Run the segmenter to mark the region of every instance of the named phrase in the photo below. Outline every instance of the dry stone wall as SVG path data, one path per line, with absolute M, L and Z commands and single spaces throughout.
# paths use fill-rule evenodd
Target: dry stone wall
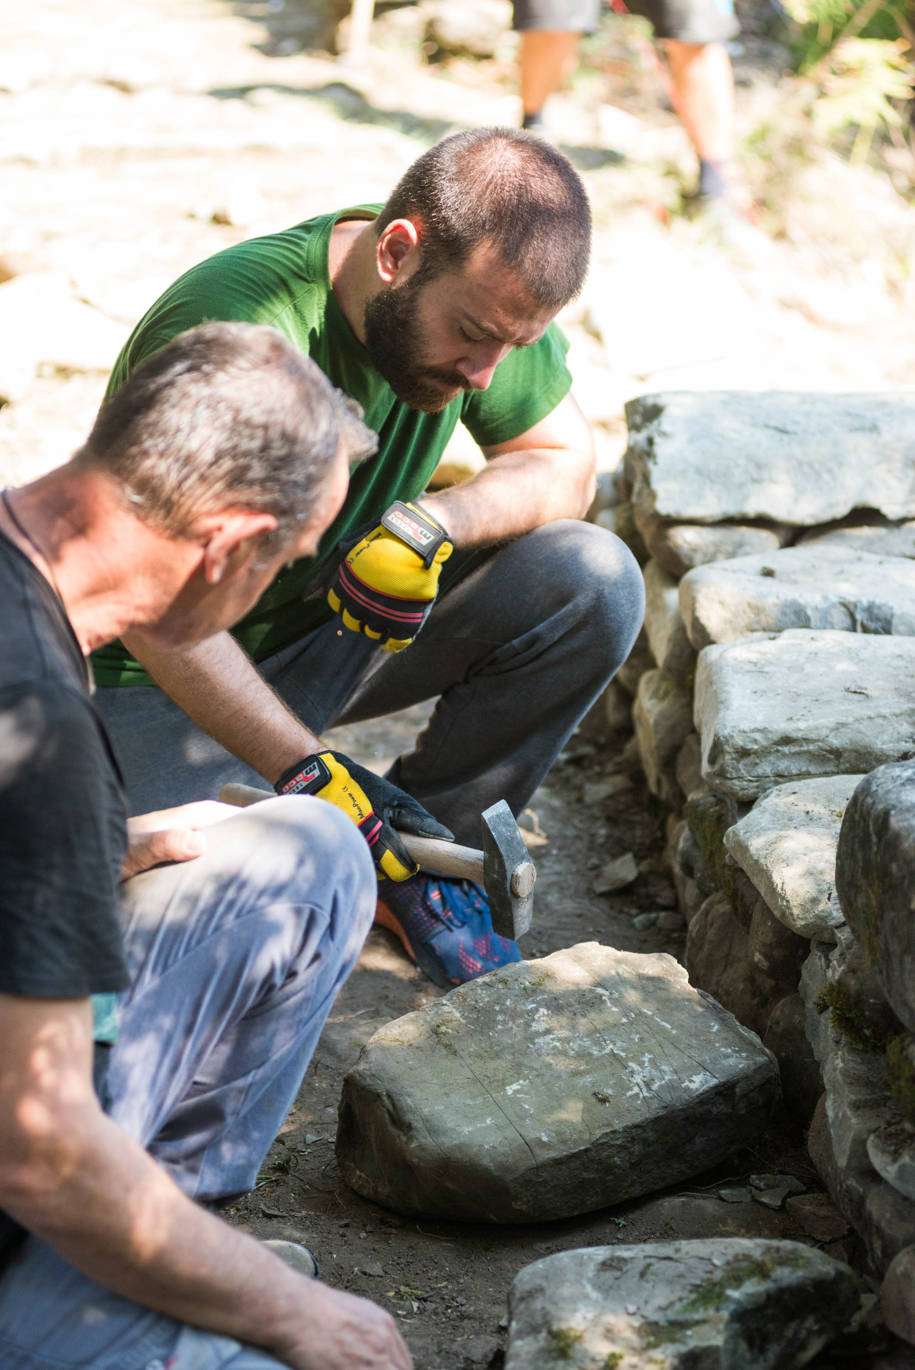
M 843 396 L 794 393 L 654 394 L 628 403 L 629 440 L 611 521 L 642 561 L 647 590 L 646 623 L 639 645 L 607 697 L 608 719 L 620 719 L 622 690 L 628 692 L 638 754 L 650 789 L 667 808 L 667 850 L 686 927 L 685 963 L 691 979 L 760 1035 L 779 1062 L 785 1103 L 808 1131 L 810 1155 L 829 1190 L 866 1245 L 873 1273 L 885 1279 L 883 1305 L 894 1331 L 912 1341 L 915 1293 L 899 1274 L 915 1266 L 915 397 L 915 393 Z

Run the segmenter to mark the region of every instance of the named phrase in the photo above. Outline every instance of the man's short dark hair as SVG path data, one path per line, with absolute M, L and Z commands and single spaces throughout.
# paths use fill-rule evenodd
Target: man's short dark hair
M 421 270 L 426 280 L 446 269 L 459 269 L 481 243 L 495 244 L 504 262 L 518 272 L 532 300 L 545 307 L 560 308 L 579 293 L 588 268 L 592 222 L 586 191 L 575 169 L 560 151 L 539 137 L 511 128 L 486 128 L 458 133 L 432 147 L 407 169 L 374 224 L 377 234 L 397 218 L 416 219 L 421 227 Z
M 271 327 L 237 322 L 210 322 L 184 331 L 142 364 L 115 394 L 103 403 L 88 440 L 72 459 L 75 465 L 97 468 L 117 480 L 134 515 L 169 534 L 182 535 L 195 517 L 220 508 L 236 507 L 271 513 L 278 520 L 269 544 L 283 546 L 309 516 L 330 472 L 339 448 L 352 465 L 377 449 L 377 438 L 357 417 L 358 406 L 333 387 L 317 366 Z

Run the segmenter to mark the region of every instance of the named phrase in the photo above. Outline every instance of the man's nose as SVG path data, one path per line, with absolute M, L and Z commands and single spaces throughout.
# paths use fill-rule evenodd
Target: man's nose
M 456 368 L 474 390 L 486 390 L 489 386 L 497 366 L 511 350 L 508 345 L 493 341 L 476 345 L 471 352 L 456 362 Z

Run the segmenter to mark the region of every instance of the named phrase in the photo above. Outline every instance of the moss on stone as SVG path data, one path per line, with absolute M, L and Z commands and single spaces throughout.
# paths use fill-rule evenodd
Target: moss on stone
M 583 1335 L 580 1330 L 569 1327 L 557 1327 L 550 1325 L 547 1329 L 547 1337 L 551 1349 L 557 1358 L 563 1360 L 571 1360 L 578 1345 L 581 1341 Z
M 886 1061 L 889 1086 L 904 1118 L 915 1126 L 915 1058 L 915 1042 L 909 1033 L 902 1033 L 892 1038 L 886 1048 Z
M 888 1029 L 873 1022 L 850 990 L 840 982 L 830 982 L 818 995 L 814 1005 L 817 1012 L 821 1014 L 828 1011 L 830 1022 L 837 1032 L 859 1050 L 871 1054 L 882 1054 L 886 1049 L 891 1034 Z
M 612 1351 L 607 1354 L 602 1364 L 602 1370 L 617 1370 L 622 1364 L 625 1354 L 621 1351 Z

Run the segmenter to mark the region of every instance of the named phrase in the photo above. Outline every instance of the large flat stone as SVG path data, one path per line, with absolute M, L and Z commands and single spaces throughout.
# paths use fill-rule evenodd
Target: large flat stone
M 715 1164 L 758 1133 L 779 1095 L 775 1062 L 756 1037 L 715 1002 L 690 986 L 684 969 L 669 955 L 639 955 L 587 942 L 537 961 L 510 965 L 378 1030 L 344 1081 L 336 1150 L 344 1177 L 360 1194 L 400 1211 L 462 1220 L 506 1223 L 540 1221 L 591 1211 L 677 1182 Z
M 908 760 L 882 766 L 863 779 L 849 802 L 841 829 L 837 853 L 837 888 L 843 911 L 894 1012 L 910 1031 L 915 1031 L 915 761 Z M 904 688 L 911 697 L 913 675 L 911 667 Z M 910 723 L 909 751 L 915 732 Z
M 760 797 L 750 811 L 725 833 L 724 844 L 735 862 L 742 868 L 778 920 L 800 936 L 813 940 L 844 920 L 835 893 L 835 856 L 840 827 L 847 803 L 862 776 L 825 777 L 778 786 Z
M 731 641 L 753 632 L 805 628 L 824 628 L 857 633 L 915 635 L 915 561 L 824 545 L 783 549 L 765 556 L 745 556 L 694 569 L 679 584 L 679 610 L 690 641 L 697 650 L 711 644 Z
M 778 635 L 756 634 L 732 643 L 708 646 L 698 656 L 694 705 L 696 725 L 702 744 L 703 779 L 717 792 L 739 800 L 750 800 L 772 786 L 817 776 L 865 773 L 912 750 L 915 735 L 915 638 L 865 635 L 828 630 L 790 630 Z
M 629 435 L 626 463 L 636 507 L 672 520 L 712 521 L 763 518 L 804 526 L 840 518 L 856 508 L 876 509 L 890 519 L 915 518 L 915 392 L 845 395 L 792 392 L 682 392 L 648 394 L 625 404 Z
M 774 1370 L 803 1366 L 847 1324 L 859 1302 L 854 1272 L 815 1249 L 792 1241 L 720 1238 L 595 1247 L 568 1251 L 539 1260 L 520 1271 L 511 1288 L 509 1336 L 504 1370 L 640 1370 Z

